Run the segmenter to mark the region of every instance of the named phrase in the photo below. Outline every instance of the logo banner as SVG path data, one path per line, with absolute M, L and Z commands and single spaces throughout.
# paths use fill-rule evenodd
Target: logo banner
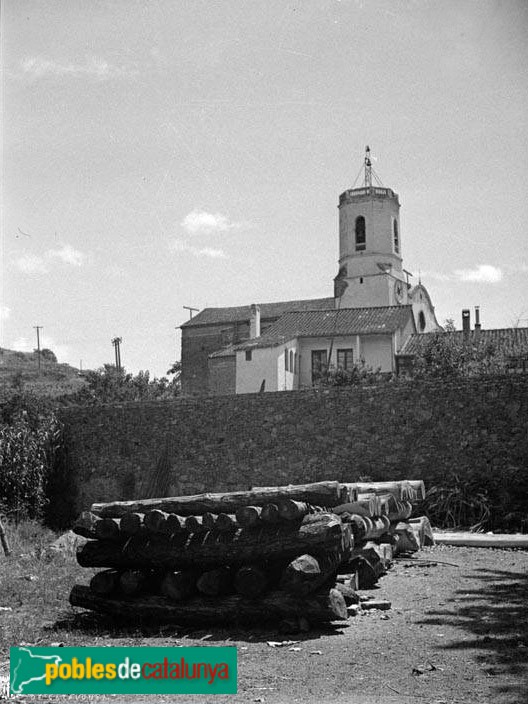
M 237 694 L 237 651 L 235 647 L 64 647 L 58 648 L 21 646 L 10 648 L 10 695 L 39 694 L 55 695 L 62 694 Z

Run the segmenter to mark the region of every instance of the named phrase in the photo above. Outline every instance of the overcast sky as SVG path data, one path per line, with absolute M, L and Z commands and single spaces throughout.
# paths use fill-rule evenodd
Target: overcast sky
M 1 347 L 24 350 L 36 348 L 35 325 L 42 326 L 43 346 L 51 347 L 62 361 L 92 369 L 113 361 L 112 337 L 122 336 L 121 358 L 128 371 L 146 369 L 160 377 L 180 355 L 179 327 L 189 316 L 183 305 L 197 308 L 332 296 L 338 256 L 338 196 L 353 184 L 361 167 L 365 145 L 370 144 L 378 177 L 400 195 L 403 265 L 428 287 L 440 322 L 452 316 L 460 329 L 461 308 L 480 305 L 483 327 L 528 326 L 528 4 L 523 0 L 296 0 L 3 0 L 4 119 L 3 268 Z

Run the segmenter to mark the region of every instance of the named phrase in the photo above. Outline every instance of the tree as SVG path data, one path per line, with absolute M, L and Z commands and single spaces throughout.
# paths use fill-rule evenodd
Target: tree
M 460 333 L 443 332 L 427 336 L 414 360 L 413 369 L 413 377 L 418 378 L 427 378 L 448 379 L 504 373 L 508 368 L 507 359 L 502 351 L 491 343 L 482 343 L 478 337 L 472 336 L 466 337 Z
M 385 378 L 379 369 L 375 370 L 371 367 L 367 366 L 363 360 L 358 363 L 354 363 L 352 367 L 348 369 L 340 367 L 336 368 L 332 365 L 327 369 L 323 369 L 320 373 L 315 385 L 326 387 L 349 386 L 355 386 L 378 383 Z
M 93 371 L 87 371 L 84 376 L 86 383 L 85 387 L 71 398 L 72 402 L 81 404 L 88 403 L 106 403 L 174 398 L 181 392 L 177 379 L 170 381 L 165 377 L 150 379 L 149 371 L 140 371 L 136 376 L 121 369 L 117 369 L 114 365 L 106 364 L 100 369 Z

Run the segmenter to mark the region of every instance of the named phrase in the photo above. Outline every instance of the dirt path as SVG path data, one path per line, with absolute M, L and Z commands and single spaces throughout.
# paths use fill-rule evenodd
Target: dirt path
M 350 619 L 346 625 L 301 636 L 279 636 L 273 630 L 254 633 L 227 630 L 184 633 L 167 629 L 153 635 L 110 631 L 100 620 L 89 615 L 71 622 L 71 618 L 49 638 L 50 642 L 60 640 L 66 645 L 131 645 L 138 646 L 233 645 L 238 647 L 239 694 L 231 697 L 156 697 L 156 703 L 209 701 L 215 704 L 273 704 L 285 702 L 308 704 L 397 704 L 416 702 L 431 704 L 525 704 L 528 700 L 528 551 L 436 547 L 421 552 L 418 557 L 399 560 L 377 589 L 366 593 L 392 601 L 391 611 L 371 611 Z M 92 698 L 68 697 L 66 701 L 117 702 L 119 697 Z M 270 647 L 266 641 L 279 641 L 287 638 L 298 642 L 284 647 Z M 144 698 L 134 696 L 133 703 L 138 704 Z M 34 702 L 51 700 L 33 697 Z

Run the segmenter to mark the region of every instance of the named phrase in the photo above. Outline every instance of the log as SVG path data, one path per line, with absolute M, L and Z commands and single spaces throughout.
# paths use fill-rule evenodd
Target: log
M 201 515 L 206 512 L 233 514 L 239 507 L 249 505 L 262 506 L 267 503 L 289 498 L 315 505 L 330 507 L 349 501 L 350 490 L 335 480 L 310 484 L 278 487 L 261 487 L 242 492 L 220 493 L 209 493 L 191 496 L 147 499 L 135 501 L 122 501 L 107 503 L 94 503 L 91 508 L 92 512 L 99 516 L 118 518 L 130 511 L 145 513 L 150 510 L 157 509 L 168 512 L 173 512 L 182 516 Z
M 435 541 L 431 525 L 429 519 L 425 516 L 409 519 L 410 526 L 413 531 L 418 534 L 420 548 L 424 547 L 434 546 Z
M 528 535 L 518 534 L 480 534 L 467 531 L 461 532 L 434 532 L 434 539 L 437 544 L 448 545 L 474 547 L 501 548 L 520 548 L 524 550 L 528 550 Z
M 197 626 L 204 625 L 208 627 L 222 624 L 246 626 L 268 622 L 274 622 L 293 617 L 304 617 L 312 624 L 346 620 L 348 616 L 343 596 L 335 589 L 303 599 L 278 591 L 269 592 L 257 600 L 250 600 L 238 595 L 234 595 L 218 598 L 195 597 L 181 604 L 169 602 L 165 597 L 154 596 L 139 598 L 132 601 L 105 598 L 92 593 L 89 588 L 81 585 L 75 585 L 70 594 L 70 601 L 72 605 L 104 613 L 130 621 L 144 623 L 175 623 L 185 626 Z
M 304 554 L 291 561 L 283 572 L 280 582 L 280 588 L 289 593 L 300 596 L 305 596 L 315 591 L 330 580 L 334 583 L 338 568 L 342 560 L 342 553 L 326 553 L 328 554 L 318 556 L 317 558 L 309 554 Z
M 101 519 L 97 516 L 89 511 L 84 511 L 77 517 L 73 526 L 72 527 L 72 531 L 78 535 L 87 538 L 92 539 L 96 538 L 95 529 L 95 525 Z
M 401 480 L 403 481 L 385 482 L 359 482 L 353 485 L 356 487 L 358 494 L 366 493 L 383 494 L 390 493 L 398 500 L 404 500 L 417 501 L 417 492 L 407 480 Z
M 111 594 L 115 592 L 119 589 L 119 579 L 121 573 L 117 570 L 109 569 L 97 573 L 90 579 L 90 590 L 94 593 L 102 596 Z
M 8 557 L 11 555 L 11 550 L 9 544 L 1 517 L 0 518 L 0 542 L 4 551 L 5 556 Z
M 196 583 L 196 587 L 201 594 L 208 596 L 220 596 L 232 592 L 233 580 L 233 575 L 232 570 L 228 567 L 221 567 L 213 570 L 207 571 L 201 574 Z
M 120 575 L 119 584 L 120 591 L 126 596 L 135 596 L 141 594 L 145 589 L 147 582 L 147 576 L 142 570 L 126 570 Z
M 422 480 L 408 480 L 409 485 L 413 488 L 416 493 L 417 501 L 421 501 L 425 500 L 426 494 L 425 485 Z
M 244 528 L 249 528 L 258 526 L 261 522 L 261 517 L 262 507 L 256 506 L 243 506 L 236 510 L 236 520 L 239 525 Z
M 133 536 L 123 545 L 107 542 L 89 541 L 77 551 L 77 560 L 82 567 L 161 568 L 176 570 L 195 567 L 203 569 L 213 569 L 219 566 L 252 564 L 270 560 L 288 562 L 303 553 L 319 554 L 334 550 L 349 551 L 352 544 L 350 529 L 341 523 L 339 518 L 331 514 L 321 513 L 308 518 L 318 519 L 299 525 L 285 524 L 270 530 L 262 529 L 258 531 L 241 529 L 231 533 L 207 533 L 203 535 L 179 536 Z
M 167 514 L 166 524 L 167 528 L 167 534 L 176 534 L 185 531 L 185 518 L 174 513 Z
M 198 576 L 198 572 L 191 570 L 184 571 L 170 571 L 165 574 L 162 580 L 160 590 L 162 595 L 172 601 L 182 601 L 188 598 L 196 592 L 196 583 Z
M 138 534 L 142 529 L 144 521 L 144 515 L 136 512 L 130 512 L 122 515 L 120 522 L 120 531 L 122 535 L 127 537 Z
M 229 533 L 235 531 L 239 528 L 235 516 L 221 512 L 217 516 L 215 526 L 215 530 L 219 532 L 225 533 Z
M 376 496 L 369 496 L 365 499 L 361 499 L 355 502 L 343 504 L 332 509 L 332 512 L 338 515 L 345 513 L 368 517 L 371 518 L 380 515 L 379 510 L 379 503 Z
M 144 516 L 144 524 L 147 529 L 148 530 L 154 533 L 171 533 L 167 521 L 169 514 L 163 511 L 154 509 L 147 512 Z
M 261 516 L 261 520 L 265 523 L 271 525 L 278 523 L 280 519 L 279 514 L 279 508 L 277 504 L 273 503 L 266 503 L 262 508 Z
M 265 571 L 255 566 L 243 566 L 236 572 L 234 580 L 234 586 L 237 593 L 244 597 L 252 599 L 259 597 L 267 590 L 269 583 L 269 578 Z
M 205 512 L 202 517 L 202 523 L 206 530 L 210 531 L 215 529 L 216 517 L 213 513 L 209 512 Z
M 288 521 L 300 520 L 311 512 L 310 505 L 305 502 L 301 502 L 290 499 L 279 501 L 278 506 L 280 519 Z
M 119 521 L 112 518 L 101 518 L 95 522 L 94 530 L 96 538 L 100 540 L 108 540 L 117 541 L 122 537 L 120 532 Z
M 190 533 L 203 533 L 207 532 L 207 527 L 203 525 L 202 516 L 196 516 L 188 516 L 185 520 L 185 529 Z

